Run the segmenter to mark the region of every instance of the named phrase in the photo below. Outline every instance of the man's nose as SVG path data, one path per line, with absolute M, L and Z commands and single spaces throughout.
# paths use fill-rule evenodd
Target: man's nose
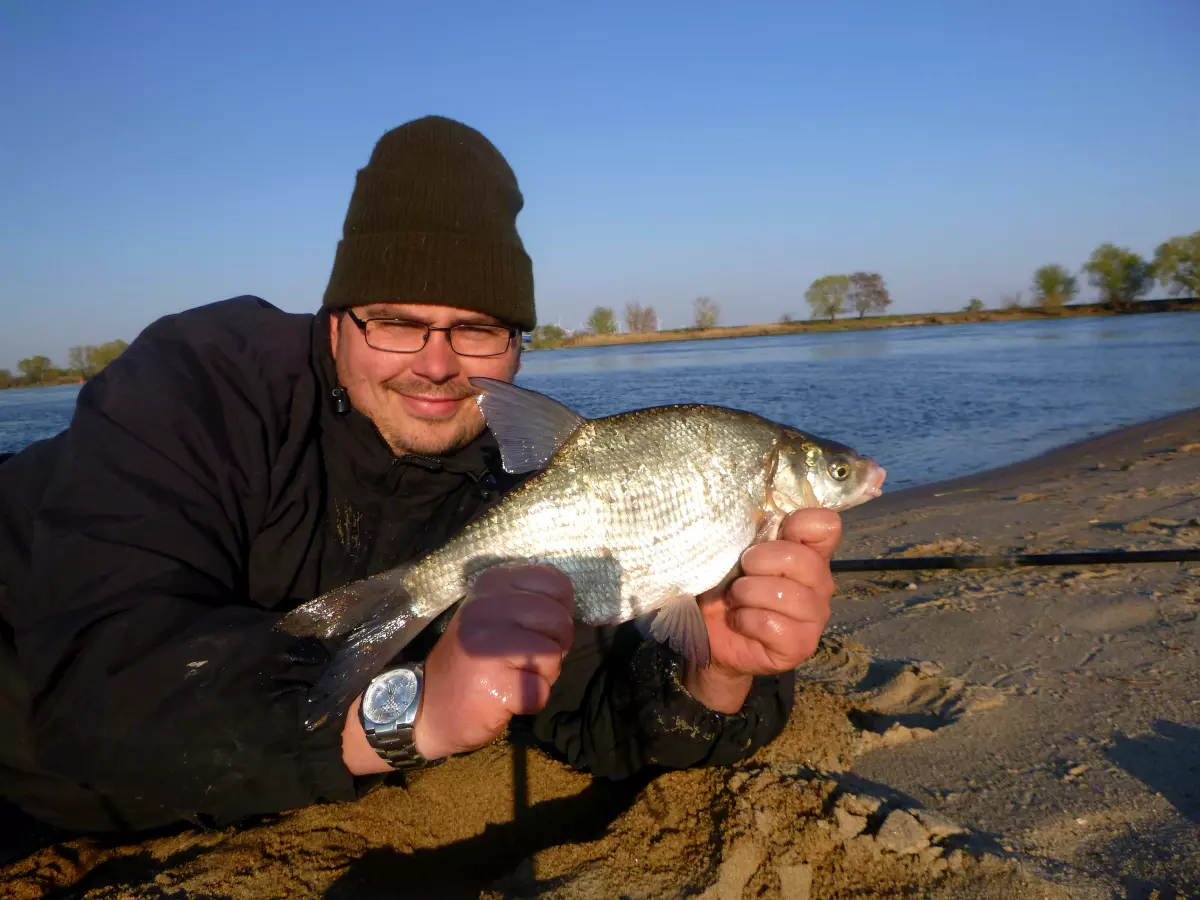
M 460 373 L 460 361 L 450 344 L 448 331 L 431 331 L 425 346 L 415 354 L 412 369 L 413 373 L 438 383 L 450 380 Z

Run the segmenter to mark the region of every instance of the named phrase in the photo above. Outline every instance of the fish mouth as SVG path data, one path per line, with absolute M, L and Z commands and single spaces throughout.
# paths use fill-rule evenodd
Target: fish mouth
M 865 481 L 864 493 L 870 498 L 876 498 L 881 496 L 884 482 L 886 478 L 886 469 L 873 461 L 870 461 L 868 470 Z

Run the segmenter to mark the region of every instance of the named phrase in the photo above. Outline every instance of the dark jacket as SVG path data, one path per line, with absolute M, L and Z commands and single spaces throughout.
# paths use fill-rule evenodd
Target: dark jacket
M 319 802 L 352 800 L 363 788 L 341 763 L 341 720 L 309 732 L 302 727 L 307 693 L 329 657 L 318 642 L 285 637 L 273 628 L 285 612 L 324 591 L 417 557 L 438 546 L 516 483 L 503 473 L 489 432 L 458 453 L 437 459 L 395 456 L 366 417 L 336 412 L 326 315 L 286 315 L 258 298 L 243 297 L 167 317 L 151 325 L 122 356 L 82 388 L 69 429 L 0 464 L 0 794 L 51 825 L 84 830 L 139 829 L 185 820 L 221 824 Z M 528 724 L 549 751 L 600 776 L 624 778 L 649 766 L 682 767 L 733 762 L 778 735 L 791 711 L 793 678 L 759 678 L 743 712 L 730 716 L 711 712 L 681 690 L 672 654 L 625 627 L 579 630 L 547 708 Z M 437 635 L 436 627 L 410 650 L 424 653 Z

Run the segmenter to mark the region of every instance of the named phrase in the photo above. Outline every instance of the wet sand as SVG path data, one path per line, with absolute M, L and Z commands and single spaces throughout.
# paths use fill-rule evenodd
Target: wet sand
M 1003 691 L 1006 702 L 985 715 L 969 716 L 928 741 L 861 756 L 854 772 L 892 787 L 998 840 L 1009 856 L 1077 888 L 1078 896 L 1151 897 L 1200 896 L 1200 563 L 1053 569 L 844 577 L 830 632 L 859 640 L 879 656 L 935 659 L 947 674 Z M 847 513 L 846 555 L 957 552 L 1047 552 L 1098 549 L 1200 548 L 1200 413 L 1193 411 L 1127 429 L 1006 469 L 880 498 L 878 507 Z
M 661 774 L 628 784 L 600 782 L 505 741 L 373 792 L 358 803 L 313 807 L 236 830 L 179 829 L 134 841 L 59 839 L 10 813 L 0 813 L 0 898 L 321 897 L 332 898 L 703 897 L 713 900 L 921 896 L 938 898 L 1181 897 L 1200 893 L 1200 564 L 841 575 L 830 628 L 817 655 L 802 667 L 795 715 L 784 734 L 754 758 L 735 767 Z M 888 495 L 848 514 L 841 557 L 1200 546 L 1200 410 L 1128 429 L 1006 469 Z

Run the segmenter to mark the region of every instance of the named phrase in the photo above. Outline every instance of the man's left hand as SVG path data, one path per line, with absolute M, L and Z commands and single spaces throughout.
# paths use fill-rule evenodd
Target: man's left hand
M 820 508 L 799 510 L 789 515 L 782 525 L 778 539 L 753 546 L 742 555 L 742 573 L 723 590 L 710 591 L 699 598 L 710 640 L 711 664 L 705 669 L 689 667 L 685 687 L 702 703 L 720 712 L 735 713 L 743 706 L 754 675 L 778 674 L 794 668 L 813 655 L 830 614 L 830 604 L 834 587 L 829 562 L 841 538 L 841 518 L 836 512 Z

